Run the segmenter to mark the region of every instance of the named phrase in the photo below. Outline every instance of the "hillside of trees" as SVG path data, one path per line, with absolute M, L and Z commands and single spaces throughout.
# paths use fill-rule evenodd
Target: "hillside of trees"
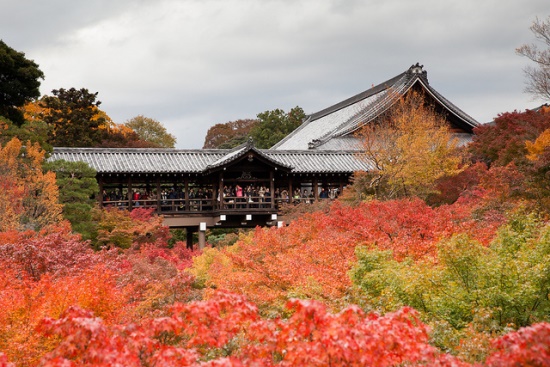
M 45 163 L 48 151 L 61 137 L 54 131 L 71 131 L 71 124 L 88 123 L 89 135 L 79 137 L 79 146 L 149 145 L 133 128 L 116 125 L 97 107 L 96 94 L 83 90 L 57 90 L 52 97 L 38 98 L 31 82 L 27 99 L 2 102 L 0 137 L 0 366 L 491 366 L 550 366 L 550 108 L 501 113 L 492 124 L 477 127 L 472 144 L 460 148 L 416 95 L 398 105 L 409 117 L 433 122 L 422 130 L 410 131 L 389 113 L 388 145 L 369 145 L 370 127 L 362 131 L 367 153 L 378 160 L 379 170 L 355 173 L 354 181 L 337 200 L 285 208 L 291 223 L 283 228 L 259 228 L 193 252 L 149 210 L 138 208 L 131 211 L 95 208 L 93 196 L 98 191 L 89 167 L 61 162 L 55 168 Z

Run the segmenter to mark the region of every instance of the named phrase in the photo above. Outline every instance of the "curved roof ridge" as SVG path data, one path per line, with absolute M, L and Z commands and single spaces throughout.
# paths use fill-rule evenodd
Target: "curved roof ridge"
M 407 74 L 408 70 L 384 82 L 372 87 L 369 89 L 347 99 L 336 104 L 314 113 L 310 115 L 312 121 L 314 121 L 329 114 L 333 113 L 343 108 L 347 107 L 367 98 L 377 94 L 384 91 L 394 84 Z
M 417 74 L 412 77 L 406 72 L 402 74 L 402 83 L 399 79 L 391 86 L 381 92 L 386 92 L 391 88 L 394 90 L 394 95 L 388 97 L 388 93 L 379 93 L 378 98 L 370 103 L 337 127 L 332 131 L 317 139 L 311 142 L 312 147 L 317 147 L 325 143 L 329 140 L 335 137 L 339 137 L 355 131 L 365 124 L 373 120 L 392 106 L 396 99 L 409 90 L 416 80 L 420 78 Z
M 370 104 L 349 119 L 346 123 L 347 127 L 340 128 L 334 131 L 333 137 L 342 136 L 357 130 L 359 128 L 379 116 L 390 108 L 396 100 L 397 100 L 409 90 L 420 77 L 416 75 L 412 77 L 409 76 L 405 79 L 403 84 L 398 85 L 398 87 L 392 86 L 392 90 L 386 90 L 386 94 Z
M 432 87 L 428 84 L 423 84 L 426 89 L 431 93 L 434 98 L 440 101 L 442 105 L 446 107 L 458 117 L 463 120 L 473 128 L 479 126 L 480 123 L 451 102 Z

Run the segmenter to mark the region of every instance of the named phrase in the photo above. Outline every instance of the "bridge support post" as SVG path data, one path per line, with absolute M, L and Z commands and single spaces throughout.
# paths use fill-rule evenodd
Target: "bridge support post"
M 205 237 L 206 231 L 206 222 L 201 222 L 199 226 L 198 238 L 199 240 L 199 250 L 200 250 L 204 249 L 206 242 L 206 235 Z
M 192 250 L 193 248 L 193 233 L 195 232 L 192 227 L 186 227 L 186 246 L 187 248 Z

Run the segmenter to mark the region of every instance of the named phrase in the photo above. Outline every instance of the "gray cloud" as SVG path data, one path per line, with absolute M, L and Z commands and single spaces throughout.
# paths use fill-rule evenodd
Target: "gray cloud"
M 533 0 L 506 2 L 491 0 L 486 1 L 324 0 L 289 1 L 217 0 L 112 1 L 92 0 L 87 2 L 24 0 L 3 5 L 0 17 L 0 35 L 6 43 L 36 61 L 47 76 L 41 89 L 44 94 L 61 87 L 84 87 L 98 92 L 105 111 L 118 123 L 140 114 L 158 119 L 177 137 L 179 148 L 198 148 L 202 145 L 206 131 L 212 124 L 250 117 L 268 109 L 302 106 L 308 114 L 317 111 L 396 75 L 418 61 L 426 66 L 431 84 L 453 102 L 480 121 L 487 121 L 501 112 L 534 107 L 538 104 L 524 94 L 522 68 L 529 63 L 513 52 L 519 45 L 533 41 L 529 28 L 536 15 L 545 19 L 548 9 L 547 0 Z

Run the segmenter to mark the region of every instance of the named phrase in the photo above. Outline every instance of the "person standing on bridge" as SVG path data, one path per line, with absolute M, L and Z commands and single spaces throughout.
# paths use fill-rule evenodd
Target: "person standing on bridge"
M 235 191 L 237 199 L 236 198 L 237 204 L 237 208 L 240 207 L 240 202 L 242 202 L 243 194 L 243 188 L 238 184 L 236 184 Z

